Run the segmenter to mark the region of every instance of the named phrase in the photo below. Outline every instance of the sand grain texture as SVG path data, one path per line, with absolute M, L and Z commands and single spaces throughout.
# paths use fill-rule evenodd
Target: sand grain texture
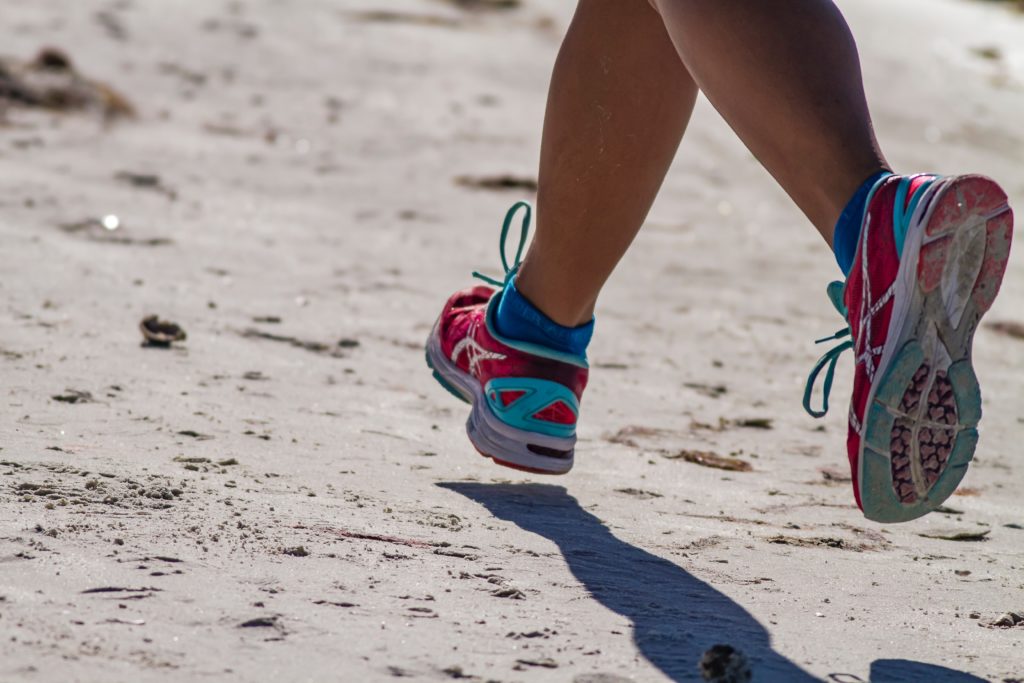
M 494 272 L 500 219 L 509 203 L 532 192 L 549 67 L 572 9 L 558 0 L 503 2 L 260 0 L 104 3 L 41 0 L 4 6 L 5 54 L 28 61 L 45 45 L 63 49 L 83 74 L 122 93 L 136 114 L 113 124 L 94 112 L 7 106 L 0 120 L 0 239 L 4 257 L 0 272 L 0 680 L 5 681 L 484 681 L 694 681 L 704 672 L 753 670 L 754 681 L 998 681 L 1024 671 L 1018 628 L 983 628 L 1021 610 L 1024 346 L 1005 329 L 982 327 L 975 347 L 987 411 L 977 461 L 945 513 L 902 526 L 878 527 L 860 518 L 845 480 L 845 393 L 851 366 L 842 363 L 831 416 L 818 423 L 799 409 L 803 379 L 820 352 L 811 341 L 839 327 L 823 288 L 836 274 L 831 255 L 795 209 L 703 100 L 648 224 L 602 298 L 575 471 L 565 478 L 534 480 L 478 458 L 462 434 L 466 408 L 437 387 L 423 363 L 422 343 L 442 302 L 477 269 Z M 882 144 L 898 168 L 981 172 L 1000 178 L 1017 207 L 1024 207 L 1024 20 L 992 4 L 929 0 L 843 2 L 859 40 Z M 1018 245 L 991 321 L 1024 321 L 1024 250 Z M 152 313 L 188 331 L 166 348 L 143 346 L 138 322 Z M 750 467 L 734 473 L 667 456 L 707 452 Z

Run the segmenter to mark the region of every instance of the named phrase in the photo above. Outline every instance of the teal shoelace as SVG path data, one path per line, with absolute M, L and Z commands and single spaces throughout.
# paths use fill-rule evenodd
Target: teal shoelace
M 824 417 L 829 409 L 829 398 L 834 378 L 835 368 L 840 356 L 846 351 L 853 348 L 854 344 L 851 338 L 845 340 L 828 350 L 817 362 L 808 377 L 803 398 L 803 406 L 806 412 L 816 418 Z M 846 319 L 847 315 L 847 309 L 843 300 L 844 283 L 836 281 L 829 284 L 827 291 L 830 300 L 838 312 Z M 811 405 L 811 400 L 814 387 L 823 369 L 825 370 L 821 410 L 815 410 Z M 835 340 L 839 340 L 852 336 L 848 325 L 830 336 L 815 340 L 816 344 L 824 343 Z
M 530 204 L 522 200 L 512 205 L 506 214 L 503 224 L 500 239 L 499 248 L 501 260 L 504 271 L 504 280 L 499 280 L 485 275 L 477 271 L 473 271 L 472 276 L 496 287 L 504 288 L 514 276 L 519 267 L 526 244 L 532 217 L 532 208 Z M 525 210 L 520 227 L 520 237 L 514 260 L 510 267 L 506 254 L 506 243 L 514 218 L 521 208 Z

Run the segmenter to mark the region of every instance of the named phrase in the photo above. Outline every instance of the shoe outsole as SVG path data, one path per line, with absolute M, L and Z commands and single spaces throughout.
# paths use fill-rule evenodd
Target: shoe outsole
M 494 414 L 484 398 L 482 389 L 478 380 L 470 374 L 463 372 L 441 353 L 436 323 L 426 344 L 425 360 L 435 379 L 448 392 L 472 406 L 466 425 L 467 436 L 478 453 L 501 466 L 535 474 L 552 475 L 566 474 L 573 467 L 575 438 L 568 439 L 543 435 L 515 428 L 505 424 Z
M 1013 215 L 1004 192 L 995 182 L 982 176 L 963 176 L 946 179 L 922 205 L 922 217 L 908 235 L 894 297 L 892 344 L 887 344 L 879 368 L 879 377 L 869 393 L 861 442 L 859 473 L 861 505 L 866 518 L 881 522 L 901 522 L 918 518 L 936 509 L 953 494 L 966 473 L 978 442 L 977 426 L 981 416 L 981 392 L 972 364 L 972 339 L 983 314 L 991 307 L 1005 273 L 1012 236 Z

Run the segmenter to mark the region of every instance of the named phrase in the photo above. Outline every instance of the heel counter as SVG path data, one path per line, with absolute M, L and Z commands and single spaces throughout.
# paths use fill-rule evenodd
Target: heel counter
M 543 434 L 554 437 L 567 438 L 574 436 L 579 413 L 579 400 L 575 392 L 561 383 L 541 379 L 521 377 L 503 377 L 490 380 L 484 387 L 485 398 L 493 414 L 505 424 L 516 429 Z M 581 382 L 586 384 L 585 372 Z

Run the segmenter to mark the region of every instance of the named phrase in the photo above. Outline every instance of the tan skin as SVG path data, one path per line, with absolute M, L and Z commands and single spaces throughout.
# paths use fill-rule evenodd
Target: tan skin
M 888 167 L 875 138 L 864 94 L 855 44 L 843 17 L 829 0 L 580 0 L 554 67 L 544 124 L 537 204 L 538 229 L 515 283 L 522 294 L 558 324 L 574 326 L 590 321 L 599 292 L 644 222 L 686 128 L 698 91 L 702 91 L 750 150 L 780 184 L 831 246 L 833 226 L 850 196 L 869 175 Z

